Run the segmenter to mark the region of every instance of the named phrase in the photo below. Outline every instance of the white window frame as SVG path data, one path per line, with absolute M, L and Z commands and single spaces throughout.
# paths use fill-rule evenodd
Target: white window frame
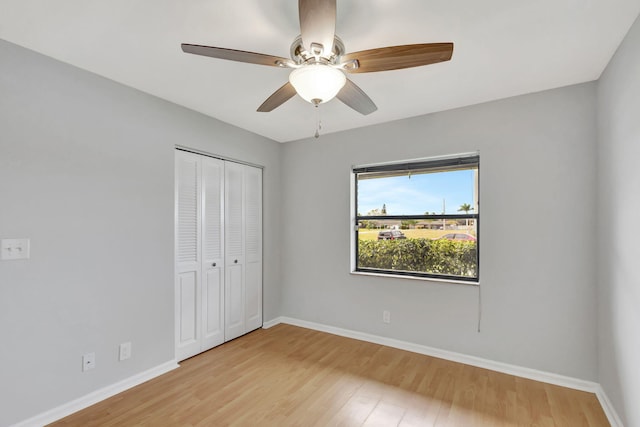
M 418 272 L 402 272 L 391 270 L 359 270 L 357 264 L 357 247 L 358 243 L 357 230 L 358 225 L 357 202 L 357 171 L 365 169 L 372 169 L 380 167 L 397 167 L 400 171 L 400 166 L 405 165 L 427 164 L 431 163 L 435 164 L 440 161 L 454 161 L 458 159 L 475 159 L 478 169 L 477 180 L 479 181 L 479 169 L 480 157 L 478 152 L 453 155 L 396 161 L 362 165 L 355 165 L 351 167 L 350 178 L 350 273 L 356 275 L 374 276 L 454 283 L 470 285 L 479 285 L 480 279 L 480 226 L 479 203 L 479 182 L 475 183 L 475 187 L 474 214 L 456 215 L 436 215 L 432 217 L 444 217 L 454 219 L 461 217 L 473 218 L 476 222 L 476 231 L 477 235 L 476 246 L 477 254 L 476 277 L 470 277 L 441 275 Z

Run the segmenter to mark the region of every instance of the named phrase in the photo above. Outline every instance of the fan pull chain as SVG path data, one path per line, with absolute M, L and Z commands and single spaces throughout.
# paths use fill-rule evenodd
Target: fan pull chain
M 314 136 L 317 140 L 319 138 L 321 129 L 322 129 L 320 113 L 319 106 L 319 102 L 315 102 L 317 103 L 314 103 L 315 108 L 316 122 L 316 130 Z

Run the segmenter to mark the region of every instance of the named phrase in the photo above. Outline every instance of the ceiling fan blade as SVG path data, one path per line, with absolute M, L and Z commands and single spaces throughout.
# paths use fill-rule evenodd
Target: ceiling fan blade
M 254 64 L 290 68 L 296 65 L 291 59 L 269 55 L 225 48 L 182 43 L 181 45 L 183 52 L 199 55 L 222 59 Z
M 278 107 L 291 98 L 296 95 L 296 91 L 294 87 L 288 82 L 274 92 L 257 110 L 259 112 L 269 112 L 273 110 Z
M 336 13 L 336 0 L 298 0 L 301 35 L 305 49 L 312 54 L 317 54 L 321 56 L 322 52 L 317 50 L 315 45 L 321 45 L 326 53 L 322 55 L 327 57 L 331 56 L 335 35 Z
M 351 73 L 361 73 L 383 71 L 415 67 L 441 62 L 447 61 L 451 59 L 453 51 L 453 43 L 429 43 L 427 44 L 417 44 L 393 46 L 361 51 L 342 55 L 341 59 L 341 63 L 357 60 L 359 67 L 353 67 L 345 66 L 344 71 Z
M 338 99 L 348 106 L 364 115 L 367 115 L 377 110 L 377 107 L 364 91 L 349 79 L 347 79 L 344 87 L 340 91 L 337 96 Z

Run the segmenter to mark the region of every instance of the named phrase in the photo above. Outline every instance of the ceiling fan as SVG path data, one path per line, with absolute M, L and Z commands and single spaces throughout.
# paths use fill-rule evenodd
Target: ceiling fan
M 435 43 L 400 45 L 367 50 L 346 54 L 344 44 L 335 33 L 336 13 L 336 0 L 298 0 L 301 35 L 293 41 L 290 50 L 291 59 L 264 54 L 224 48 L 182 43 L 183 52 L 199 55 L 248 63 L 293 69 L 289 77 L 289 81 L 273 93 L 256 111 L 261 112 L 270 112 L 297 94 L 307 101 L 315 105 L 326 102 L 336 97 L 345 104 L 364 115 L 377 111 L 377 106 L 354 82 L 347 78 L 345 74 L 374 72 L 416 67 L 450 60 L 453 52 L 453 43 Z

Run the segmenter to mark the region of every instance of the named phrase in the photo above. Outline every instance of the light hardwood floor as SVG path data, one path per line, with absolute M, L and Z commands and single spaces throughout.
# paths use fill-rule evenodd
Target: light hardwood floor
M 377 426 L 609 426 L 595 395 L 405 351 L 288 325 L 279 325 L 269 329 L 256 331 L 183 362 L 180 368 L 120 394 L 52 424 L 57 426 Z

